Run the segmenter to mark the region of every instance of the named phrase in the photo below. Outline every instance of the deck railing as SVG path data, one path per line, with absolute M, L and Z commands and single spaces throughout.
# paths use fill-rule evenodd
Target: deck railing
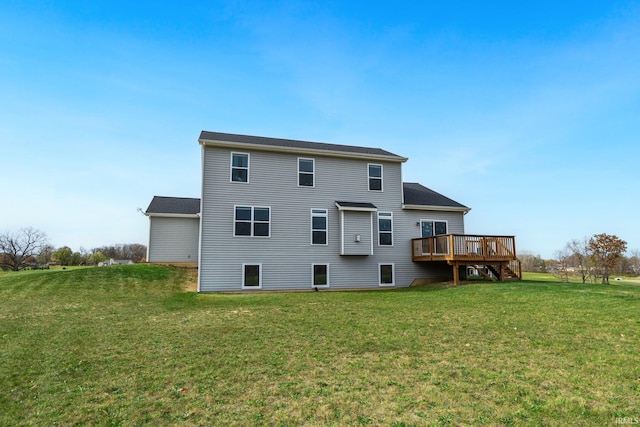
M 517 259 L 516 253 L 515 240 L 514 236 L 461 235 L 456 234 L 441 235 L 429 237 L 412 239 L 412 253 L 414 261 L 426 261 L 430 260 L 437 261 L 441 260 L 452 261 L 505 261 Z

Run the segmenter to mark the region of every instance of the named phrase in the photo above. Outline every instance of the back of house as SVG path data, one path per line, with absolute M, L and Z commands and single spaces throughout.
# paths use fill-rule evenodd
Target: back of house
M 382 149 L 230 134 L 202 131 L 199 140 L 202 151 L 202 189 L 199 240 L 199 291 L 283 290 L 336 289 L 366 289 L 409 285 L 418 278 L 451 278 L 451 267 L 445 262 L 413 263 L 411 239 L 437 234 L 464 233 L 464 216 L 468 208 L 419 184 L 402 182 L 402 165 L 407 159 Z

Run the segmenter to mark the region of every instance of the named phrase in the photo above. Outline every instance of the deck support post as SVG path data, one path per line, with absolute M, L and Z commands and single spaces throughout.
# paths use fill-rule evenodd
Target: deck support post
M 458 285 L 460 284 L 459 271 L 459 266 L 458 262 L 454 262 L 453 265 L 453 277 L 454 285 Z

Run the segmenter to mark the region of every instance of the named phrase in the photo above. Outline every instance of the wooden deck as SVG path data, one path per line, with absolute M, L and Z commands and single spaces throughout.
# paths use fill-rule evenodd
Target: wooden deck
M 473 266 L 478 272 L 489 278 L 500 280 L 521 280 L 521 271 L 520 262 L 516 255 L 515 236 L 509 236 L 467 235 L 448 234 L 436 236 L 412 239 L 412 258 L 414 262 L 424 262 L 445 261 L 453 266 L 454 282 L 459 284 L 459 266 Z

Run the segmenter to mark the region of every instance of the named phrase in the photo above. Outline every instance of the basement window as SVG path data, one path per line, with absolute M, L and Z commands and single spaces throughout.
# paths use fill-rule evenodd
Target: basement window
M 243 276 L 242 289 L 262 289 L 262 277 L 261 273 L 262 265 L 260 264 L 242 264 L 243 272 Z
M 312 264 L 312 287 L 316 288 L 317 287 L 329 287 L 329 264 Z
M 379 264 L 379 286 L 395 286 L 394 277 L 394 263 L 388 264 Z

